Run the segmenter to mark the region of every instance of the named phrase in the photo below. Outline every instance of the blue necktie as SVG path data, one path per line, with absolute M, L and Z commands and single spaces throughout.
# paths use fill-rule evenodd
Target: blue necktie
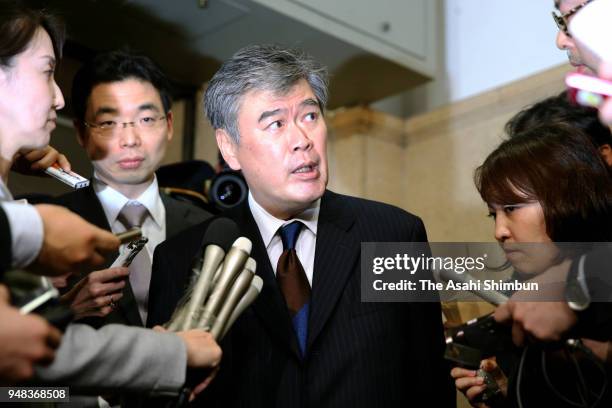
M 283 252 L 280 257 L 277 266 L 277 281 L 286 301 L 290 314 L 302 356 L 305 355 L 308 330 L 309 307 L 311 292 L 311 288 L 303 268 L 298 258 L 295 248 L 296 242 L 303 224 L 299 221 L 295 221 L 280 228 L 280 234 L 283 244 Z

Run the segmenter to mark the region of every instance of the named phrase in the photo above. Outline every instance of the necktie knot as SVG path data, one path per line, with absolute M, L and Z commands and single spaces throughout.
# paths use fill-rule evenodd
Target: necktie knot
M 132 202 L 134 203 L 127 202 L 119 214 L 118 219 L 124 226 L 128 229 L 135 227 L 141 227 L 149 213 L 147 208 L 142 204 L 138 202 Z
M 285 225 L 280 228 L 280 234 L 283 245 L 283 251 L 295 249 L 295 245 L 301 229 L 303 224 L 299 221 L 295 221 L 291 223 L 286 225 Z

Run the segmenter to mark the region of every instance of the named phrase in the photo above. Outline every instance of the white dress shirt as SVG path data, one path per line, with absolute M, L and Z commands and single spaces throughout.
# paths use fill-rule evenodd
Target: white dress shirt
M 145 220 L 141 228 L 143 236 L 148 238 L 146 249 L 151 260 L 156 246 L 165 240 L 166 236 L 166 211 L 159 193 L 158 183 L 156 177 L 147 188 L 138 198 L 131 200 L 121 193 L 99 180 L 94 172 L 93 183 L 93 187 L 96 194 L 101 203 L 107 219 L 113 233 L 119 233 L 127 230 L 124 226 L 117 218 L 124 205 L 130 201 L 138 201 L 148 209 L 149 215 Z
M 273 216 L 257 203 L 249 191 L 248 200 L 249 206 L 259 230 L 275 274 L 277 266 L 278 260 L 283 251 L 283 244 L 278 230 L 283 226 L 297 220 L 304 224 L 300 231 L 296 244 L 296 253 L 303 267 L 311 287 L 312 288 L 314 263 L 318 218 L 320 207 L 320 199 L 316 201 L 307 209 L 293 218 L 288 220 L 282 220 Z
M 0 178 L 0 204 L 6 215 L 9 224 L 11 236 L 12 266 L 16 268 L 24 267 L 32 263 L 37 257 L 42 247 L 44 232 L 42 219 L 37 211 L 33 206 L 26 203 L 25 200 L 15 201 L 12 195 L 2 180 Z

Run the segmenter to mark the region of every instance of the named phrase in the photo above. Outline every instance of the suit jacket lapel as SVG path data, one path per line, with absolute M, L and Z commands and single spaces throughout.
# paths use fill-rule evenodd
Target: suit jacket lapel
M 322 198 L 317 231 L 313 279 L 313 286 L 310 309 L 308 341 L 308 348 L 310 347 L 325 325 L 336 305 L 352 272 L 360 252 L 360 242 L 349 231 L 355 220 L 355 213 L 341 197 L 327 190 Z
M 167 195 L 160 192 L 160 196 L 163 204 L 165 208 L 166 218 L 166 237 L 171 237 L 175 235 L 181 231 L 185 226 L 185 218 L 188 216 L 189 210 L 188 208 L 181 209 L 180 207 L 176 206 L 172 199 L 170 199 Z
M 262 278 L 264 283 L 261 293 L 252 306 L 254 311 L 268 331 L 274 336 L 280 339 L 280 344 L 287 345 L 298 358 L 300 354 L 296 337 L 293 333 L 293 328 L 285 301 L 276 281 L 275 275 L 257 225 L 246 202 L 230 214 L 238 224 L 242 232 L 254 243 L 251 255 L 257 262 L 256 274 Z

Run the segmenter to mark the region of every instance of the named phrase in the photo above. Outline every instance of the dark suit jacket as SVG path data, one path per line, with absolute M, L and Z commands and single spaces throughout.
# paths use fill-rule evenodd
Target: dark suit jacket
M 110 232 L 111 228 L 108 222 L 101 203 L 95 193 L 93 187 L 89 186 L 54 198 L 53 203 L 65 207 L 78 214 L 89 222 Z M 207 212 L 190 204 L 172 198 L 160 192 L 161 198 L 166 210 L 166 237 L 171 238 L 181 231 L 197 224 L 212 216 Z M 118 303 L 119 308 L 104 318 L 90 318 L 84 319 L 86 323 L 99 327 L 105 324 L 116 323 L 138 326 L 145 326 L 139 315 L 137 305 L 131 287 L 128 280 L 122 297 Z M 108 256 L 106 262 L 100 269 L 108 268 L 119 254 L 115 253 Z
M 362 303 L 360 296 L 360 243 L 372 241 L 404 241 L 425 242 L 427 238 L 422 221 L 417 217 L 393 206 L 340 195 L 327 191 L 322 199 L 317 232 L 307 351 L 306 358 L 300 359 L 287 307 L 278 286 L 264 245 L 247 203 L 227 215 L 237 222 L 244 235 L 253 241 L 252 257 L 257 261 L 257 273 L 265 280 L 262 292 L 255 302 L 236 322 L 222 343 L 224 354 L 219 375 L 199 400 L 203 407 L 247 407 L 446 407 L 455 406 L 456 394 L 449 375 L 450 368 L 443 360 L 444 342 L 439 303 Z M 157 247 L 155 255 L 149 299 L 149 326 L 168 320 L 184 287 L 190 264 L 206 228 L 206 223 L 187 230 Z

